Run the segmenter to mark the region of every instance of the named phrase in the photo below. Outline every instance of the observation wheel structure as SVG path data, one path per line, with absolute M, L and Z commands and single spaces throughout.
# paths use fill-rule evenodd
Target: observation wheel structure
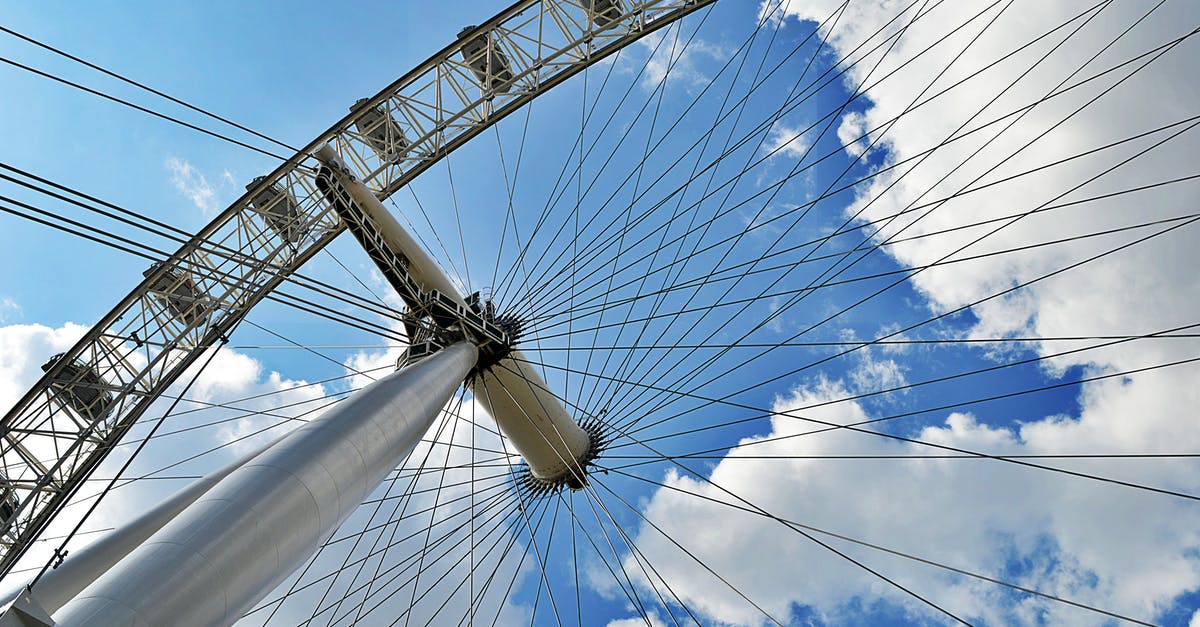
M 458 40 L 372 98 L 356 102 L 352 112 L 290 161 L 247 186 L 248 192 L 168 259 L 147 271 L 143 282 L 90 330 L 77 345 L 44 365 L 45 375 L 4 417 L 0 469 L 4 474 L 5 511 L 0 572 L 7 573 L 108 452 L 158 397 L 208 348 L 220 343 L 245 314 L 346 228 L 334 207 L 318 187 L 319 165 L 311 155 L 321 145 L 331 145 L 355 177 L 384 199 L 459 146 L 543 92 L 650 32 L 661 28 L 711 2 L 585 0 L 581 2 L 518 2 L 482 25 L 464 29 Z
M 274 171 L 251 181 L 242 196 L 174 254 L 149 266 L 140 285 L 71 349 L 44 362 L 44 375 L 3 420 L 0 564 L 11 580 L 80 557 L 31 551 L 58 512 L 93 498 L 80 489 L 112 450 L 252 417 L 255 430 L 207 451 L 160 449 L 182 457 L 142 476 L 150 479 L 201 456 L 322 414 L 377 374 L 460 360 L 466 343 L 478 358 L 417 446 L 308 562 L 242 615 L 242 624 L 615 624 L 979 623 L 1182 624 L 1200 613 L 1190 575 L 1200 572 L 1200 428 L 1196 425 L 1200 286 L 1183 268 L 1196 261 L 1200 81 L 1183 70 L 1200 47 L 1200 10 L 1179 1 L 1102 0 L 1073 8 L 1030 0 L 820 0 L 742 4 L 710 1 L 526 0 L 458 33 L 457 40 L 372 98 L 346 98 L 351 113 Z M 254 411 L 244 398 L 200 407 L 233 415 L 156 434 L 164 401 L 189 401 L 183 384 L 226 344 L 232 350 L 293 349 L 338 367 L 320 397 Z M 340 291 L 334 299 L 380 318 L 279 299 L 347 229 L 376 276 L 371 286 L 333 258 L 372 298 Z M 300 343 L 254 323 L 248 313 L 268 300 L 290 306 L 352 335 L 364 331 L 384 343 L 370 346 Z M 561 407 L 580 433 L 539 430 L 549 458 L 532 460 L 497 415 L 528 405 Z M 238 345 L 249 323 L 290 346 Z M 333 359 L 324 350 L 385 349 Z M 744 33 L 717 23 L 750 17 Z M 1146 99 L 1164 84 L 1180 97 Z

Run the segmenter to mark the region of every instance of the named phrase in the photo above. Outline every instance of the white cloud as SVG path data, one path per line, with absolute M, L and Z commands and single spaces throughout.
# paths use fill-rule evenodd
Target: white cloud
M 841 431 L 770 441 L 810 431 L 814 424 L 776 413 L 769 434 L 745 439 L 708 474 L 711 484 L 671 468 L 663 483 L 713 500 L 708 501 L 673 490 L 659 490 L 645 508 L 645 515 L 776 618 L 786 619 L 793 603 L 812 606 L 829 623 L 850 621 L 856 605 L 883 599 L 925 620 L 938 618 L 934 611 L 773 520 L 713 502 L 761 508 L 787 520 L 838 533 L 1134 617 L 1153 618 L 1174 596 L 1200 585 L 1200 562 L 1196 558 L 1200 513 L 1171 499 L 1114 486 L 985 460 L 926 459 L 861 461 L 805 459 L 754 459 L 746 456 L 850 455 L 905 455 L 930 453 L 928 448 Z M 998 624 L 1088 624 L 1099 616 L 1050 601 L 1017 595 L 994 585 L 817 536 L 969 620 Z M 981 425 L 970 414 L 951 414 L 942 425 L 923 429 L 920 439 L 963 448 L 1012 454 L 1095 449 L 1088 436 L 1123 420 L 1125 412 L 1101 403 L 1089 405 L 1079 420 L 1050 417 L 1015 431 Z M 649 526 L 643 526 L 634 540 L 686 604 L 715 620 L 752 625 L 765 619 L 730 588 L 705 572 Z M 821 379 L 776 401 L 775 408 L 830 423 L 858 422 L 872 418 L 857 402 L 819 405 L 850 393 L 842 383 Z M 1167 477 L 1137 465 L 1127 471 L 1094 462 L 1073 464 L 1072 468 L 1195 491 L 1195 479 Z M 1192 450 L 1200 436 L 1176 445 Z M 1121 450 L 1144 450 L 1139 442 L 1130 442 Z M 753 504 L 736 500 L 712 483 Z
M 0 297 L 0 323 L 9 321 L 13 315 L 20 316 L 22 312 L 22 309 L 16 301 L 9 297 Z
M 69 322 L 58 328 L 52 328 L 38 324 L 11 325 L 0 327 L 0 405 L 6 409 L 12 406 L 41 376 L 40 365 L 53 355 L 69 349 L 86 331 L 86 327 Z
M 866 117 L 860 113 L 851 111 L 844 114 L 841 119 L 837 131 L 837 138 L 851 157 L 856 158 L 864 155 L 869 144 L 865 136 L 868 129 L 865 127 Z
M 171 174 L 171 182 L 175 189 L 186 197 L 206 216 L 215 215 L 219 209 L 218 190 L 215 186 L 209 183 L 207 179 L 200 171 L 187 161 L 176 157 L 171 157 L 166 160 L 165 165 Z M 222 178 L 227 182 L 233 179 L 226 170 Z
M 1177 498 L 992 461 L 927 459 L 875 461 L 733 459 L 738 455 L 918 454 L 930 450 L 842 431 L 761 443 L 812 428 L 801 420 L 775 415 L 770 432 L 744 441 L 708 474 L 713 482 L 780 516 L 1135 617 L 1154 621 L 1184 592 L 1200 589 L 1200 513 Z M 1084 78 L 1189 32 L 1200 19 L 1200 4 L 1168 2 L 1090 64 L 1089 59 L 1152 6 L 1120 1 L 1109 6 L 1039 66 L 1033 63 L 1071 32 L 1067 28 L 904 117 L 876 141 L 888 164 L 912 160 L 862 187 L 846 212 L 871 221 L 970 187 L 1058 161 L 1195 114 L 1200 88 L 1192 64 L 1198 45 L 1191 39 L 1094 103 L 1087 104 L 1134 65 L 1036 107 L 991 142 L 1003 124 L 941 148 L 916 167 L 917 157 L 947 138 L 1022 72 L 1032 70 L 968 125 L 972 128 L 1041 98 L 1078 68 Z M 648 503 L 645 514 L 778 618 L 787 617 L 795 604 L 810 605 L 825 622 L 855 622 L 854 613 L 882 598 L 919 621 L 942 620 L 931 609 L 773 521 L 663 488 Z M 1200 255 L 1192 225 L 972 308 L 975 335 L 1126 335 L 1193 324 L 1200 299 Z M 973 450 L 1030 454 L 1115 452 L 1144 453 L 1191 451 L 1200 445 L 1198 367 L 1181 366 L 1081 385 L 1077 415 L 1015 415 L 1009 427 L 980 423 L 972 414 L 954 414 L 918 433 L 921 439 Z M 949 230 L 1046 206 L 1194 174 L 1200 138 L 1192 131 L 1067 195 L 1062 194 L 1165 137 L 1166 133 L 1092 154 L 945 203 L 917 222 L 913 212 L 875 237 L 930 235 L 885 248 L 900 266 L 922 266 L 942 259 L 998 225 Z M 1016 3 L 958 61 L 952 61 L 995 10 L 873 88 L 863 111 L 843 117 L 838 136 L 845 142 L 898 116 L 942 69 L 951 66 L 929 94 L 947 87 L 1084 9 L 1072 3 Z M 1030 249 L 934 268 L 917 274 L 911 281 L 933 312 L 946 312 L 1115 248 L 1158 229 L 1147 229 Z M 986 624 L 1097 624 L 1103 617 L 867 550 L 830 541 L 961 616 Z M 1193 182 L 1030 215 L 950 258 L 1000 251 L 1194 212 L 1199 194 Z M 764 617 L 651 529 L 643 526 L 635 540 L 684 600 L 713 620 L 759 625 Z M 846 381 L 812 380 L 777 400 L 775 408 L 839 424 L 875 417 L 857 402 L 810 407 L 883 382 L 904 382 L 903 365 L 870 356 Z M 1196 356 L 1195 340 L 1143 341 L 1056 358 L 1045 365 L 1051 376 L 1076 366 L 1088 375 L 1128 370 Z M 1193 494 L 1200 491 L 1196 462 L 1054 461 L 1054 465 Z M 883 77 L 984 7 L 976 3 L 942 3 L 908 31 L 872 76 Z M 884 0 L 850 4 L 828 41 L 837 54 L 846 54 L 909 3 Z M 786 1 L 787 16 L 807 20 L 823 19 L 842 4 L 840 0 Z M 730 496 L 696 478 L 669 471 L 667 484 L 728 503 Z M 876 60 L 872 56 L 849 72 L 847 84 L 861 82 Z M 1034 349 L 1046 355 L 1065 347 L 1048 341 Z
M 690 33 L 681 33 L 676 26 L 651 33 L 638 40 L 636 45 L 649 58 L 636 58 L 633 63 L 639 65 L 645 59 L 646 66 L 641 78 L 641 86 L 646 90 L 651 91 L 659 88 L 660 83 L 666 82 L 665 89 L 682 89 L 689 93 L 694 93 L 708 84 L 716 70 L 733 52 L 722 45 L 695 36 L 689 41 Z
M 786 125 L 777 121 L 771 128 L 763 148 L 764 153 L 771 154 L 773 158 L 784 156 L 794 159 L 801 159 L 812 145 L 802 133 L 802 128 Z
M 253 356 L 223 347 L 188 391 L 187 398 L 164 423 L 157 437 L 142 451 L 124 476 L 139 476 L 205 450 L 231 443 L 245 435 L 258 434 L 170 470 L 164 474 L 186 476 L 208 472 L 297 426 L 284 420 L 323 405 L 330 386 L 311 385 L 268 370 Z M 428 458 L 430 466 L 461 466 L 453 470 L 423 474 L 416 484 L 417 495 L 408 499 L 407 511 L 426 511 L 436 500 L 443 504 L 437 511 L 435 533 L 458 527 L 426 561 L 421 581 L 422 591 L 448 571 L 452 571 L 416 609 L 413 623 L 426 625 L 465 573 L 458 561 L 471 541 L 464 511 L 469 501 L 465 498 L 471 488 L 472 473 L 466 464 L 474 457 L 491 465 L 501 445 L 490 430 L 442 415 L 426 437 L 440 443 L 421 442 L 402 468 L 410 474 Z M 69 349 L 88 329 L 68 322 L 58 329 L 39 325 L 0 325 L 0 403 L 7 409 L 42 375 L 39 367 L 50 355 Z M 140 481 L 111 491 L 83 528 L 87 530 L 119 526 L 155 502 L 187 484 L 186 480 Z M 383 570 L 422 548 L 430 514 L 408 518 L 395 532 L 391 526 L 371 532 L 357 548 L 354 559 L 363 556 L 380 536 L 379 549 L 393 538 L 406 538 L 391 549 Z M 494 585 L 475 603 L 481 616 L 500 615 L 499 624 L 528 624 L 531 609 L 505 597 L 507 586 Z M 479 571 L 510 579 L 516 571 L 518 589 L 536 570 L 528 559 L 520 565 L 523 540 L 501 558 L 497 552 L 486 558 L 477 552 Z M 104 483 L 88 483 L 77 498 L 86 504 L 67 506 L 44 535 L 67 533 Z M 347 372 L 385 367 L 373 375 L 390 372 L 398 350 L 356 353 L 347 362 Z M 204 360 L 205 356 L 144 414 L 152 421 L 163 414 Z M 302 621 L 310 615 L 323 587 L 315 587 L 316 597 L 299 596 L 277 616 Z M 119 470 L 133 446 L 118 446 L 93 476 L 110 478 Z M 324 574 L 340 567 L 350 543 L 326 552 L 310 575 Z M 469 588 L 459 588 L 439 617 L 465 615 Z M 337 533 L 347 536 L 366 526 L 375 506 L 364 506 Z M 393 595 L 373 616 L 396 616 L 409 601 L 409 591 Z M 508 480 L 490 467 L 475 472 L 479 490 Z M 36 546 L 19 568 L 45 563 L 55 542 Z M 492 420 L 468 398 L 461 413 L 485 426 Z M 393 499 L 380 509 L 375 525 L 390 518 L 400 501 Z M 403 577 L 366 605 L 374 605 L 416 570 L 413 561 Z M 69 548 L 76 549 L 103 535 L 91 534 L 75 539 Z M 135 426 L 126 441 L 138 442 L 147 425 Z M 487 537 L 489 543 L 507 540 L 508 528 Z M 404 479 L 391 488 L 392 496 L 407 491 Z M 369 384 L 370 378 L 354 374 L 352 386 Z M 385 484 L 371 498 L 380 498 L 390 493 Z M 341 608 L 352 612 L 362 594 Z M 228 408 L 205 408 L 201 403 L 234 405 Z M 381 556 L 377 552 L 367 566 L 370 573 Z M 479 594 L 484 576 L 478 576 L 475 593 Z M 447 549 L 450 556 L 438 561 L 433 559 Z M 476 504 L 481 507 L 487 503 L 482 495 Z M 286 592 L 289 580 L 275 594 Z M 339 585 L 348 584 L 350 570 Z M 374 586 L 385 586 L 386 575 Z
M 665 627 L 665 624 L 656 612 L 650 611 L 647 615 L 648 620 L 638 616 L 610 621 L 606 627 L 646 627 L 648 623 L 652 627 Z

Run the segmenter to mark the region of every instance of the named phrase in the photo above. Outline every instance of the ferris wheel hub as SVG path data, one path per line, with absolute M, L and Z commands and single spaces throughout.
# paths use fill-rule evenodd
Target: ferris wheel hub
M 571 483 L 582 487 L 586 482 L 585 469 L 594 440 L 569 414 L 562 400 L 552 392 L 533 362 L 513 345 L 520 330 L 519 320 L 497 317 L 491 303 L 473 295 L 474 302 L 468 302 L 434 260 L 383 205 L 374 192 L 355 177 L 334 148 L 325 144 L 314 153 L 322 165 L 316 181 L 318 188 L 406 305 L 405 328 L 411 344 L 406 365 L 416 357 L 423 357 L 456 340 L 465 340 L 477 346 L 484 360 L 471 371 L 465 382 L 475 399 L 496 422 L 499 429 L 526 462 L 533 477 L 541 481 Z

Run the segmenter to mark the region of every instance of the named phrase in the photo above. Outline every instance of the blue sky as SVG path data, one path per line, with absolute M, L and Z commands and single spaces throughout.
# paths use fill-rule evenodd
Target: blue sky
M 1188 39 L 1127 80 L 1110 72 L 1017 118 L 929 152 L 940 140 L 991 120 L 1187 33 L 1200 17 L 1180 0 L 1154 11 L 1128 0 L 1093 10 L 1017 2 L 927 3 L 929 13 L 900 35 L 909 3 L 785 2 L 755 34 L 760 4 L 727 2 L 640 42 L 553 90 L 463 147 L 392 197 L 391 204 L 452 276 L 473 289 L 492 287 L 502 308 L 526 314 L 534 331 L 524 347 L 567 401 L 616 423 L 590 502 L 575 494 L 580 532 L 556 499 L 535 535 L 542 554 L 516 562 L 529 537 L 514 526 L 515 552 L 487 564 L 516 584 L 480 603 L 503 624 L 673 624 L 765 624 L 771 616 L 786 624 L 943 624 L 954 614 L 973 624 L 1107 624 L 1104 616 L 814 533 L 844 556 L 751 509 L 1126 616 L 1170 624 L 1194 624 L 1200 577 L 1195 501 L 994 460 L 897 459 L 959 450 L 996 454 L 1194 454 L 1200 445 L 1194 365 L 1154 367 L 1195 356 L 1195 338 L 1149 339 L 1049 358 L 1062 351 L 1105 342 L 1054 337 L 1139 335 L 1193 323 L 1200 290 L 1195 278 L 1194 182 L 1077 204 L 1068 203 L 1195 174 L 1197 139 L 1187 132 L 1157 147 L 1163 132 L 1080 157 L 1081 153 L 1194 116 L 1199 86 L 1186 64 L 1196 45 Z M 5 25 L 295 146 L 303 146 L 342 116 L 356 99 L 372 95 L 498 9 L 489 2 L 373 4 L 349 10 L 324 3 L 109 3 L 6 7 Z M 276 160 L 5 65 L 0 73 L 0 128 L 6 163 L 188 231 L 199 230 Z M 6 214 L 0 217 L 0 333 L 6 404 L 36 379 L 38 363 L 68 345 L 139 281 L 149 262 Z M 193 397 L 213 404 L 271 393 L 241 406 L 292 417 L 368 380 L 352 373 L 395 362 L 396 342 L 267 301 L 255 309 Z M 4 35 L 0 55 L 278 152 L 284 149 L 212 122 Z M 1190 495 L 1200 491 L 1190 459 L 1034 459 L 1034 463 Z M 342 237 L 303 269 L 304 273 L 393 308 L 400 305 L 351 238 Z M 260 414 L 160 438 L 131 468 L 148 473 L 276 422 Z M 859 47 L 878 28 L 897 37 L 780 117 L 775 109 Z M 116 525 L 184 479 L 132 483 L 97 514 L 96 527 Z M 5 182 L 2 194 L 170 251 L 174 246 Z M 385 603 L 361 623 L 389 624 L 412 590 L 378 577 Z M 321 586 L 294 595 L 270 624 L 303 621 L 319 602 Z M 206 473 L 243 449 L 242 442 L 174 468 L 180 476 Z M 815 426 L 893 418 L 869 427 L 908 441 L 846 431 L 799 435 Z M 178 429 L 223 420 L 235 412 L 218 408 L 170 418 Z M 337 568 L 347 553 L 335 548 L 315 563 L 312 576 Z M 825 360 L 861 342 L 881 338 L 946 342 L 875 345 Z M 891 214 L 978 187 L 976 191 L 889 222 Z M 439 441 L 464 443 L 470 430 L 449 419 Z M 583 133 L 582 177 L 573 177 L 582 116 L 595 106 Z M 507 214 L 531 246 L 522 269 Z M 395 328 L 387 319 L 323 299 L 335 309 Z M 368 525 L 369 507 L 342 527 L 347 534 Z M 826 255 L 885 243 L 860 259 Z M 990 235 L 1010 215 L 1048 207 Z M 912 594 L 853 564 L 847 557 L 887 575 Z M 702 453 L 679 466 L 655 456 Z M 862 227 L 810 246 L 848 222 Z M 908 106 L 966 81 L 912 112 Z M 937 265 L 901 281 L 900 269 Z M 860 83 L 870 95 L 844 104 Z M 583 286 L 572 308 L 572 276 Z M 353 587 L 345 576 L 329 594 Z M 628 317 L 650 322 L 612 327 Z

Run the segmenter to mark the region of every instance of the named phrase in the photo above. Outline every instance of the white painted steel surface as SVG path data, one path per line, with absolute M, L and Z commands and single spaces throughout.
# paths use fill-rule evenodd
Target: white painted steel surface
M 48 571 L 40 578 L 32 591 L 33 596 L 45 611 L 53 614 L 165 525 L 225 477 L 263 452 L 267 447 L 263 447 L 188 485 L 137 518 L 79 550 L 74 551 L 56 568 Z
M 470 382 L 469 387 L 479 403 L 494 417 L 500 429 L 529 465 L 531 473 L 541 480 L 556 481 L 572 477 L 582 479 L 582 463 L 591 445 L 589 436 L 567 412 L 562 402 L 550 392 L 547 385 L 537 371 L 520 350 L 514 350 L 512 354 Z
M 444 349 L 414 365 L 379 380 L 288 435 L 249 462 L 236 469 L 65 606 L 54 618 L 62 625 L 133 625 L 145 627 L 232 624 L 310 556 L 358 506 L 363 499 L 408 455 L 474 365 L 479 351 L 464 341 Z
M 562 402 L 551 393 L 543 379 L 520 350 L 514 350 L 510 357 L 502 360 L 480 377 L 473 378 L 468 384 L 476 399 L 496 421 L 499 428 L 526 461 L 535 477 L 546 480 L 560 480 L 575 474 L 582 479 L 581 463 L 590 447 L 590 438 L 568 413 Z M 411 262 L 407 272 L 423 291 L 437 290 L 465 307 L 465 300 L 448 277 L 367 186 L 345 174 L 347 170 L 340 156 L 328 144 L 316 151 L 317 158 L 339 174 L 339 180 L 360 211 L 371 220 L 392 251 L 403 254 Z

